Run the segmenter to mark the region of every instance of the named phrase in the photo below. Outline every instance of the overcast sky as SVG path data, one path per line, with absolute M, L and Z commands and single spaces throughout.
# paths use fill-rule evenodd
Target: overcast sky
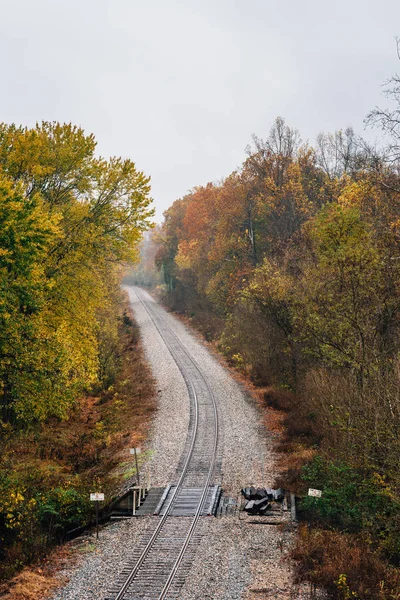
M 303 138 L 312 140 L 319 131 L 331 131 L 351 125 L 362 134 L 365 114 L 377 104 L 384 105 L 381 83 L 400 68 L 394 38 L 400 35 L 400 0 L 394 0 L 173 0 L 0 0 L 1 121 L 27 125 L 43 120 L 70 121 L 95 134 L 100 155 L 131 157 L 140 169 L 152 177 L 152 191 L 159 221 L 163 211 L 191 188 L 226 176 L 242 163 L 252 133 L 265 138 L 276 116 L 283 116 L 288 124 L 299 129 Z

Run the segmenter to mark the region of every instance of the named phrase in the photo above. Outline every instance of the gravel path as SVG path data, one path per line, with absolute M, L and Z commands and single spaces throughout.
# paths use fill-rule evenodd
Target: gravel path
M 188 578 L 180 595 L 181 600 L 205 599 L 234 600 L 307 598 L 291 586 L 290 565 L 284 558 L 292 538 L 288 528 L 283 534 L 278 526 L 255 524 L 236 515 L 218 519 L 203 518 L 199 527 L 203 536 Z M 206 374 L 217 400 L 222 437 L 222 482 L 224 493 L 236 498 L 243 485 L 272 486 L 275 476 L 272 437 L 266 432 L 254 401 L 230 375 L 220 363 L 186 326 L 171 314 L 163 311 L 164 317 L 184 345 Z M 186 386 L 178 369 L 150 318 L 138 300 L 134 288 L 126 287 L 140 329 L 144 348 L 157 382 L 159 393 L 158 407 L 148 445 L 149 460 L 145 468 L 150 472 L 152 485 L 162 486 L 172 481 L 185 441 L 189 418 L 189 404 Z M 155 527 L 155 518 L 146 518 L 114 523 L 103 528 L 99 541 L 86 537 L 74 542 L 83 553 L 77 565 L 60 573 L 70 578 L 69 583 L 57 592 L 53 600 L 103 599 L 115 577 L 115 572 L 122 569 L 141 534 L 150 527 Z

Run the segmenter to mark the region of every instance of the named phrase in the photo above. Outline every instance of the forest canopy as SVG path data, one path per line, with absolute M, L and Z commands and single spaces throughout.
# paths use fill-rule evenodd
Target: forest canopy
M 314 147 L 302 141 L 299 133 L 278 116 L 265 140 L 255 137 L 242 166 L 220 182 L 196 187 L 166 210 L 164 224 L 153 236 L 153 256 L 162 275 L 164 300 L 175 310 L 184 312 L 241 372 L 266 389 L 265 400 L 287 411 L 287 449 L 295 453 L 296 468 L 288 469 L 284 483 L 303 494 L 307 485 L 324 490 L 318 518 L 323 527 L 363 536 L 361 554 L 372 549 L 379 558 L 372 573 L 366 566 L 350 573 L 352 597 L 376 598 L 381 584 L 388 593 L 379 598 L 398 597 L 397 576 L 384 566 L 400 564 L 398 525 L 400 518 L 400 360 L 400 157 L 399 146 L 400 110 L 400 82 L 394 77 L 387 90 L 395 105 L 394 110 L 373 110 L 366 122 L 382 128 L 386 138 L 380 149 L 373 147 L 350 128 L 318 136 Z M 333 537 L 326 534 L 319 537 L 314 548 L 303 549 L 302 577 L 318 584 L 324 583 L 324 567 L 334 573 L 335 557 L 322 558 L 317 570 L 313 556 L 322 556 Z M 331 577 L 328 589 L 340 596 Z M 300 470 L 301 455 L 306 457 Z M 306 515 L 309 505 L 302 503 Z
M 131 160 L 118 158 L 105 159 L 95 156 L 96 142 L 93 135 L 87 135 L 81 128 L 66 124 L 44 122 L 32 128 L 0 124 L 0 417 L 4 425 L 9 424 L 25 426 L 52 416 L 65 417 L 79 394 L 90 387 L 101 375 L 101 340 L 110 325 L 105 318 L 107 308 L 113 304 L 120 265 L 136 258 L 138 243 L 144 230 L 148 228 L 152 214 L 149 178 L 139 171 Z

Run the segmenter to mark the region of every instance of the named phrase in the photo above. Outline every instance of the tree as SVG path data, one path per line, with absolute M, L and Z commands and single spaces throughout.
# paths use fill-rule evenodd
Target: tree
M 363 220 L 358 209 L 352 206 L 333 205 L 322 210 L 310 223 L 308 228 L 312 247 L 312 254 L 308 263 L 303 264 L 303 273 L 295 294 L 297 301 L 294 310 L 294 318 L 300 335 L 310 351 L 324 363 L 333 367 L 342 367 L 351 369 L 355 373 L 361 391 L 364 385 L 365 378 L 376 368 L 379 357 L 376 351 L 376 339 L 379 327 L 381 314 L 385 306 L 385 296 L 384 275 L 382 268 L 382 258 L 373 237 L 372 229 Z
M 86 136 L 81 128 L 55 123 L 43 123 L 32 129 L 0 125 L 0 167 L 3 228 L 0 237 L 2 280 L 3 358 L 0 375 L 2 388 L 2 419 L 24 424 L 53 415 L 64 417 L 79 393 L 96 381 L 99 371 L 99 341 L 97 333 L 103 308 L 115 302 L 116 273 L 123 262 L 135 259 L 142 232 L 150 225 L 149 219 L 152 215 L 149 178 L 135 168 L 133 161 L 113 158 L 108 161 L 94 156 L 95 142 L 93 135 Z
M 360 169 L 364 167 L 367 159 L 365 151 L 365 144 L 362 139 L 357 136 L 352 128 L 348 127 L 344 131 L 339 130 L 332 134 L 327 134 L 321 133 L 317 136 L 316 145 L 316 155 L 317 163 L 326 174 L 331 181 L 341 177 L 345 174 L 355 175 Z

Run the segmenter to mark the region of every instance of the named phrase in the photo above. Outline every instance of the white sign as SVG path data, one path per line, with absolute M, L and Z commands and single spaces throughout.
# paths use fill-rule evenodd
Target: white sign
M 130 450 L 130 454 L 134 455 L 136 452 L 136 454 L 140 454 L 141 452 L 141 448 L 131 448 Z
M 308 496 L 317 497 L 319 498 L 322 497 L 322 492 L 321 490 L 309 488 L 308 491 Z
M 90 496 L 90 501 L 104 501 L 104 493 L 91 493 Z

